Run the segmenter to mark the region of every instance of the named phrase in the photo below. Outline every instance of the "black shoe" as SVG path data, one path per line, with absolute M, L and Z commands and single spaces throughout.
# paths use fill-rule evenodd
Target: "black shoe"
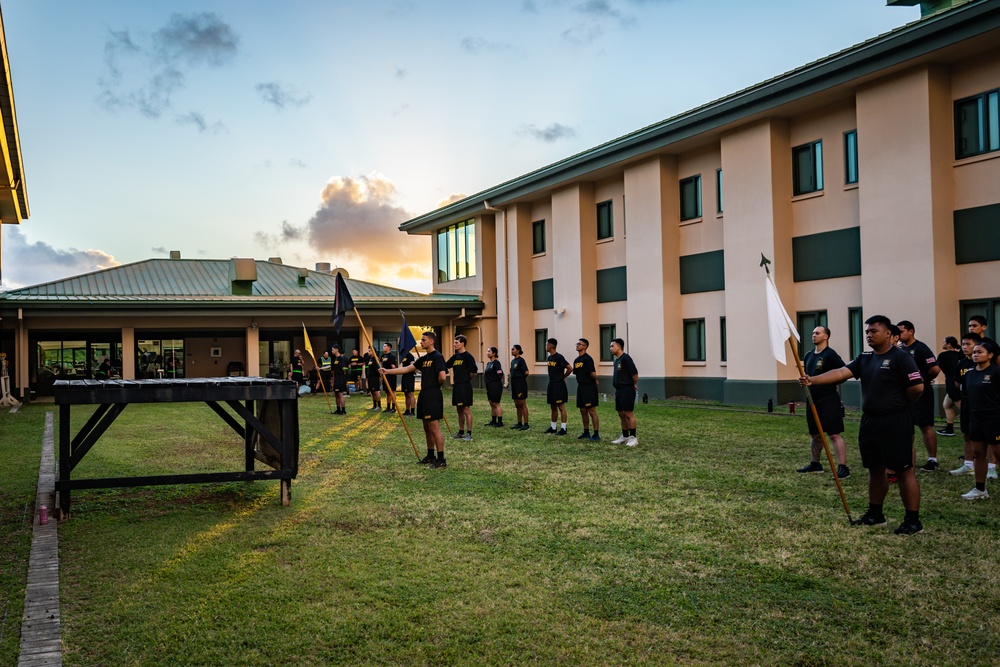
M 395 409 L 391 407 L 387 407 L 382 411 L 385 413 L 395 412 Z
M 591 437 L 589 432 L 584 432 L 577 436 L 578 441 L 579 440 L 590 439 L 590 436 Z
M 877 515 L 873 515 L 867 510 L 860 518 L 852 522 L 852 525 L 859 526 L 867 526 L 878 527 L 885 526 L 887 522 L 885 516 L 881 514 Z
M 550 425 L 550 427 L 543 432 L 543 433 L 548 434 L 553 434 L 557 433 L 557 430 L 553 428 Z
M 523 430 L 524 426 L 520 423 L 514 425 L 509 427 L 511 431 L 512 430 Z
M 913 535 L 922 532 L 923 528 L 922 523 L 918 520 L 905 520 L 893 531 L 896 535 Z
M 525 423 L 520 430 L 525 431 L 529 430 L 530 429 L 530 425 L 526 423 Z
M 939 468 L 939 464 L 937 461 L 928 460 L 924 465 L 917 469 L 925 472 L 937 471 Z
M 567 433 L 566 429 L 562 428 L 560 428 L 555 434 L 561 436 L 563 435 L 567 435 Z
M 447 464 L 446 460 L 442 459 L 437 459 L 427 467 L 434 469 L 438 469 L 447 468 Z
M 841 480 L 845 480 L 851 477 L 850 468 L 846 465 L 838 465 L 837 470 L 837 477 Z
M 437 460 L 434 454 L 427 454 L 424 458 L 418 461 L 418 464 L 424 465 L 433 463 Z
M 483 424 L 483 427 L 495 427 L 498 425 L 494 422 L 491 422 Z
M 801 473 L 820 473 L 824 472 L 823 466 L 817 462 L 810 462 L 807 466 L 797 469 L 796 472 Z
M 935 431 L 939 435 L 947 437 L 953 437 L 955 434 L 954 430 L 946 427 L 946 428 Z

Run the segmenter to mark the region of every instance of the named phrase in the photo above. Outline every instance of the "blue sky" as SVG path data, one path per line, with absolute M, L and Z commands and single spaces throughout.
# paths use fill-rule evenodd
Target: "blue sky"
M 310 267 L 322 260 L 347 268 L 352 276 L 423 291 L 430 290 L 430 242 L 394 231 L 400 222 L 431 210 L 451 197 L 473 193 L 812 61 L 918 18 L 918 8 L 887 8 L 882 0 L 732 2 L 728 0 L 576 0 L 379 2 L 133 1 L 5 0 L 2 4 L 31 215 L 21 226 L 3 225 L 3 278 L 6 289 L 39 283 L 111 265 L 167 255 L 177 249 L 187 258 L 282 257 L 286 263 Z

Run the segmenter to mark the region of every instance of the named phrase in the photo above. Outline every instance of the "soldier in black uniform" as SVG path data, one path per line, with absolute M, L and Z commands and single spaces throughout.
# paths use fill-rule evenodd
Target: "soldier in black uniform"
M 381 367 L 387 369 L 392 369 L 397 367 L 396 355 L 392 351 L 392 344 L 387 342 L 383 344 L 383 348 L 382 355 L 380 359 Z M 386 407 L 384 412 L 396 412 L 396 407 L 394 400 L 397 381 L 395 375 L 391 375 L 385 378 L 388 385 Z
M 956 381 L 959 391 L 960 401 L 965 401 L 966 393 L 965 375 L 976 366 L 972 359 L 972 354 L 975 347 L 983 340 L 979 333 L 970 332 L 963 335 L 961 343 L 962 357 L 957 364 L 956 373 Z M 971 411 L 967 408 L 960 410 L 960 428 L 963 434 L 963 464 L 950 472 L 953 476 L 974 475 L 974 452 L 970 436 L 970 423 Z
M 841 383 L 852 378 L 861 379 L 863 414 L 858 437 L 862 463 L 869 473 L 869 509 L 854 523 L 867 526 L 884 526 L 883 502 L 888 491 L 887 469 L 894 470 L 898 478 L 900 495 L 906 514 L 895 533 L 909 535 L 923 531 L 919 517 L 920 487 L 914 472 L 913 426 L 911 407 L 923 391 L 923 380 L 915 362 L 909 354 L 891 344 L 890 319 L 877 314 L 866 321 L 866 340 L 872 351 L 861 354 L 844 367 L 815 376 L 803 376 L 799 382 L 805 386 Z
M 429 331 L 421 335 L 420 346 L 427 353 L 412 365 L 389 370 L 382 369 L 382 373 L 389 375 L 396 375 L 414 373 L 419 370 L 421 374 L 421 388 L 416 407 L 418 417 L 422 420 L 427 447 L 427 456 L 418 462 L 437 469 L 447 467 L 444 451 L 444 440 L 438 423 L 443 417 L 443 399 L 441 389 L 447 375 L 447 367 L 443 356 L 435 349 L 436 337 L 435 332 Z M 438 455 L 435 459 L 435 448 Z
M 335 401 L 338 407 L 334 414 L 346 415 L 346 396 L 348 391 L 346 369 L 347 371 L 347 359 L 341 352 L 339 344 L 334 344 L 332 349 L 334 355 L 330 362 L 332 379 L 332 388 L 335 395 Z
M 471 407 L 473 403 L 473 394 L 471 380 L 478 371 L 474 356 L 466 350 L 467 338 L 463 335 L 457 335 L 454 340 L 454 347 L 455 353 L 447 360 L 447 367 L 452 370 L 452 404 L 456 407 L 458 416 L 458 432 L 453 435 L 453 439 L 472 440 L 472 424 Z
M 593 358 L 588 354 L 589 342 L 586 338 L 580 338 L 576 344 L 576 348 L 578 355 L 573 364 L 573 372 L 576 378 L 577 386 L 576 404 L 581 414 L 583 425 L 583 431 L 577 439 L 587 439 L 591 441 L 600 441 L 599 422 L 597 411 L 597 405 L 599 401 L 598 382 L 596 368 Z M 589 433 L 591 421 L 593 425 L 593 434 Z
M 378 357 L 370 346 L 363 359 L 367 381 L 367 388 L 372 398 L 372 406 L 368 411 L 381 411 L 381 377 L 379 370 L 381 367 Z
M 485 367 L 484 372 L 485 385 L 488 399 L 491 409 L 491 421 L 483 426 L 494 427 L 503 427 L 501 402 L 504 383 L 504 372 L 501 363 L 498 358 L 499 354 L 497 347 L 489 347 L 487 351 L 488 362 Z
M 514 344 L 511 349 L 512 359 L 509 372 L 509 382 L 513 401 L 515 405 L 517 424 L 509 428 L 516 430 L 530 430 L 528 411 L 526 402 L 528 389 L 527 380 L 529 373 L 528 365 L 522 356 L 523 352 L 522 347 L 518 344 Z
M 615 407 L 619 415 L 622 431 L 622 436 L 612 441 L 612 444 L 624 444 L 631 447 L 637 446 L 637 432 L 634 412 L 638 378 L 638 374 L 635 364 L 629 355 L 624 352 L 624 341 L 620 338 L 614 338 L 610 344 L 610 351 L 614 357 L 613 384 L 615 391 Z
M 404 394 L 405 409 L 404 416 L 415 416 L 415 385 L 416 373 L 407 373 L 402 375 L 400 380 L 401 390 Z M 405 352 L 399 361 L 399 366 L 404 367 L 409 366 L 414 364 L 416 360 L 412 350 Z
M 351 355 L 348 360 L 349 374 L 349 381 L 354 383 L 356 392 L 362 392 L 361 380 L 363 365 L 363 358 L 360 354 L 358 348 L 354 348 Z
M 304 382 L 303 363 L 301 351 L 302 350 L 296 349 L 291 360 L 291 364 L 290 379 L 296 382 L 297 387 L 301 387 Z
M 995 363 L 1000 354 L 1000 347 L 991 340 L 983 340 L 974 347 L 972 359 L 976 366 L 965 373 L 965 381 L 967 398 L 966 405 L 970 411 L 970 439 L 973 443 L 975 476 L 976 483 L 974 488 L 961 496 L 968 500 L 984 500 L 990 498 L 986 489 L 987 471 L 987 450 L 992 449 L 994 456 L 1000 457 L 1000 367 Z
M 568 399 L 568 391 L 565 380 L 572 372 L 572 368 L 564 356 L 557 352 L 557 339 L 549 338 L 546 343 L 548 373 L 547 402 L 550 406 L 550 427 L 545 432 L 546 434 L 567 435 L 567 418 L 566 403 Z M 557 421 L 557 417 L 561 417 L 561 427 Z
M 844 408 L 837 385 L 821 385 L 811 389 L 810 393 L 824 431 L 829 435 L 838 461 L 837 476 L 841 479 L 846 479 L 851 475 L 846 462 L 846 446 L 841 434 L 844 429 Z M 826 326 L 817 326 L 812 333 L 812 342 L 816 348 L 806 354 L 804 360 L 805 375 L 818 375 L 831 370 L 844 367 L 843 359 L 828 345 L 830 333 Z M 807 423 L 811 439 L 811 462 L 806 466 L 796 470 L 800 473 L 824 472 L 820 460 L 823 448 L 821 435 L 811 410 L 807 410 Z
M 942 343 L 942 350 L 937 356 L 937 363 L 945 378 L 945 395 L 942 406 L 946 419 L 946 426 L 936 431 L 939 436 L 954 437 L 954 424 L 956 413 L 960 408 L 961 397 L 959 391 L 957 379 L 958 366 L 963 356 L 959 342 L 954 336 L 946 336 Z
M 937 436 L 934 428 L 935 404 L 932 382 L 940 373 L 934 353 L 927 345 L 916 339 L 914 326 L 910 321 L 904 320 L 897 323 L 900 333 L 900 342 L 903 346 L 903 350 L 909 353 L 916 363 L 924 383 L 924 390 L 919 399 L 914 405 L 912 410 L 914 423 L 920 430 L 924 444 L 928 453 L 928 461 L 919 469 L 924 472 L 939 470 L 937 455 Z
M 324 391 L 332 391 L 332 386 L 331 382 L 332 378 L 332 365 L 331 367 L 332 359 L 329 351 L 325 351 L 319 360 L 318 369 L 322 386 Z

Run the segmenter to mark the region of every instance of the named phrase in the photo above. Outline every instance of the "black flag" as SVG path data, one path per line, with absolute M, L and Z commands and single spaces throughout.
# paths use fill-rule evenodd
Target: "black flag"
M 345 314 L 349 311 L 354 309 L 355 305 L 341 273 L 337 273 L 336 282 L 336 289 L 334 307 L 331 320 L 333 322 L 336 333 L 340 334 L 343 324 Z

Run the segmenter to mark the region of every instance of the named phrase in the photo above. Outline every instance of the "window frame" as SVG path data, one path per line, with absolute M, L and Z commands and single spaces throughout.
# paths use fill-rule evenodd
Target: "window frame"
M 716 192 L 717 214 L 721 215 L 724 213 L 723 196 L 723 180 L 722 167 L 716 169 Z
M 706 360 L 705 318 L 690 318 L 683 320 L 682 352 L 684 362 L 697 362 L 704 363 Z M 695 351 L 694 356 L 689 356 L 689 329 L 692 325 L 695 329 L 697 350 Z
M 617 337 L 616 324 L 603 324 L 599 326 L 599 344 L 600 348 L 599 359 L 600 362 L 613 362 L 614 358 L 610 350 L 610 343 Z
M 858 139 L 857 128 L 844 133 L 844 145 L 845 185 L 854 185 L 859 183 L 858 146 Z
M 437 231 L 437 284 L 441 284 L 477 276 L 476 257 L 476 218 L 470 219 L 450 225 Z
M 959 160 L 989 153 L 1000 151 L 1000 89 L 994 89 L 954 101 L 954 112 L 953 116 L 955 139 L 955 159 Z M 963 150 L 962 117 L 964 108 L 971 103 L 976 103 L 978 107 L 976 121 L 978 138 L 980 147 L 974 150 Z
M 823 160 L 822 139 L 792 147 L 792 164 L 793 196 L 797 196 L 823 192 L 824 188 L 824 179 Z M 800 156 L 807 156 L 811 169 L 811 183 L 801 183 Z
M 701 173 L 679 180 L 679 209 L 680 221 L 682 222 L 700 219 L 703 217 L 703 201 L 702 194 Z M 686 186 L 693 186 L 690 195 L 686 195 Z M 693 201 L 687 201 L 688 197 L 693 195 Z
M 537 255 L 546 254 L 545 221 L 546 220 L 543 219 L 532 222 L 532 254 Z
M 720 316 L 720 360 L 721 363 L 727 363 L 727 331 L 726 316 Z
M 865 341 L 864 330 L 864 321 L 862 307 L 852 307 L 848 309 L 849 354 L 852 360 L 864 352 Z
M 547 361 L 547 355 L 545 347 L 546 342 L 549 337 L 547 328 L 534 330 L 535 336 L 535 363 L 543 363 Z
M 796 311 L 796 321 L 797 329 L 802 339 L 800 343 L 800 356 L 804 357 L 807 352 L 814 350 L 814 347 L 810 347 L 807 351 L 805 347 L 808 340 L 808 345 L 812 346 L 811 337 L 812 329 L 818 326 L 828 327 L 828 311 L 825 309 L 807 311 Z M 815 324 L 808 328 L 808 334 L 805 330 L 803 323 L 806 318 L 811 318 L 815 319 Z
M 597 240 L 599 241 L 614 238 L 614 223 L 613 200 L 609 199 L 596 204 L 596 208 Z M 602 221 L 602 211 L 606 211 L 607 213 Z

